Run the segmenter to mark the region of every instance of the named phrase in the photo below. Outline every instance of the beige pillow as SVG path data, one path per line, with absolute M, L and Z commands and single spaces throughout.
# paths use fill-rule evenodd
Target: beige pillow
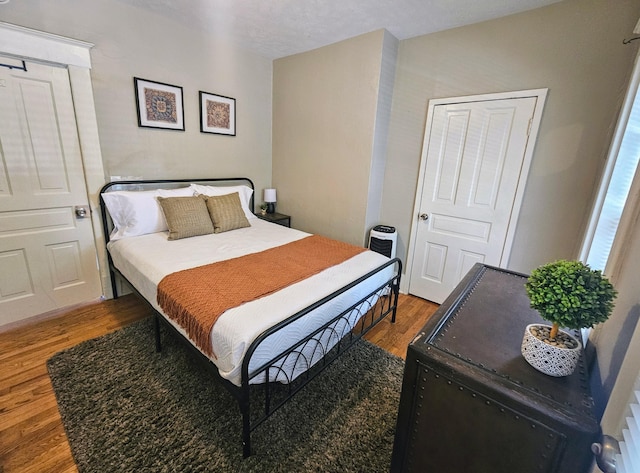
M 210 217 L 213 222 L 214 230 L 214 234 L 251 226 L 243 210 L 238 192 L 234 193 L 218 196 L 206 196 L 206 203 Z
M 158 201 L 163 211 L 169 232 L 168 240 L 174 240 L 201 235 L 214 233 L 214 228 L 204 198 L 200 196 L 194 196 L 190 197 L 169 197 L 171 198 L 158 197 Z

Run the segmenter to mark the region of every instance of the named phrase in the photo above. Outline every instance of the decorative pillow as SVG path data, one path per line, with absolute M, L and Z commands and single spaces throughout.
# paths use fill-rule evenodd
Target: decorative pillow
M 214 230 L 214 234 L 251 226 L 242 208 L 239 193 L 235 193 L 218 196 L 212 196 L 206 197 L 206 204 L 210 217 L 213 222 Z
M 158 201 L 163 211 L 169 232 L 168 240 L 173 240 L 214 233 L 214 228 L 207 209 L 207 205 L 204 198 L 199 196 L 192 196 L 190 197 L 172 197 L 170 198 L 158 197 Z
M 113 241 L 121 238 L 159 232 L 167 230 L 167 226 L 160 207 L 157 201 L 158 196 L 168 197 L 179 196 L 194 196 L 194 191 L 189 187 L 174 189 L 160 189 L 148 191 L 116 191 L 103 193 L 102 197 L 108 210 L 114 225 L 110 238 Z
M 218 196 L 230 194 L 237 192 L 239 194 L 241 205 L 247 219 L 256 218 L 252 211 L 250 208 L 250 204 L 253 191 L 250 187 L 244 185 L 232 186 L 208 186 L 195 184 L 191 184 L 191 187 L 195 195 Z

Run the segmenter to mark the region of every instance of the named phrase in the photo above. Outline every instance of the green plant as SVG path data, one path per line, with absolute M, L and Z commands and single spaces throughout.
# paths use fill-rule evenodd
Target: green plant
M 540 266 L 532 271 L 525 285 L 526 291 L 529 298 L 531 307 L 537 310 L 544 319 L 552 323 L 550 338 L 554 339 L 560 326 L 575 329 L 591 327 L 608 319 L 614 307 L 613 301 L 618 293 L 600 270 L 592 270 L 588 265 L 578 261 L 559 260 Z
M 262 210 L 266 210 L 268 208 L 268 204 L 264 202 L 260 205 L 260 209 Z

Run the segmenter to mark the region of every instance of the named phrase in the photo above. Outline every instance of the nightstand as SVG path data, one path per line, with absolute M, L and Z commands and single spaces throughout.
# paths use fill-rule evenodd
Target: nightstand
M 265 213 L 267 214 L 257 213 L 255 214 L 258 218 L 274 223 L 284 226 L 289 227 L 291 226 L 291 216 L 275 212 L 273 213 Z

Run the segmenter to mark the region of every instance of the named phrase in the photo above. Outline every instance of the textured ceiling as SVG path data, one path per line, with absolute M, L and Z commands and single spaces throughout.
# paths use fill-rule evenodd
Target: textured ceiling
M 362 34 L 384 28 L 401 40 L 425 34 L 496 18 L 552 4 L 560 0 L 119 0 L 125 3 L 180 21 L 187 25 L 224 37 L 263 56 L 274 59 L 310 50 Z

